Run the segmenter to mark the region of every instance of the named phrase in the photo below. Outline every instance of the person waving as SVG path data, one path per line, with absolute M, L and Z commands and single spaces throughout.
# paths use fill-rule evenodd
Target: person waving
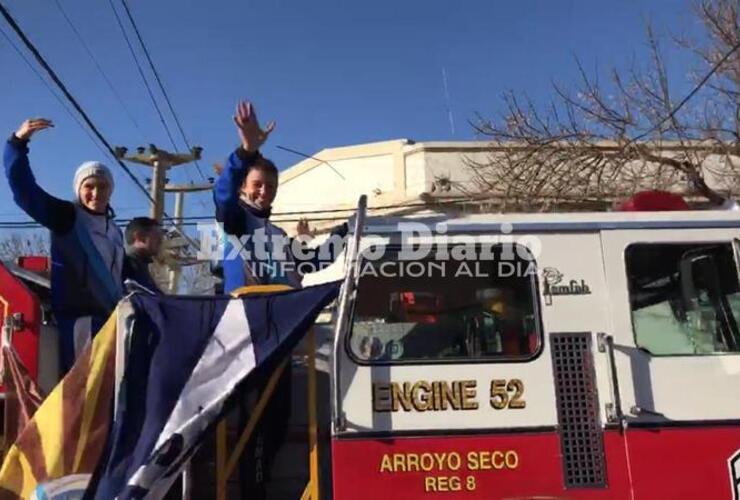
M 61 368 L 63 374 L 71 367 L 77 354 L 104 323 L 122 296 L 122 272 L 124 249 L 122 233 L 115 223 L 110 201 L 114 186 L 114 179 L 109 169 L 99 161 L 86 161 L 78 167 L 73 178 L 73 199 L 69 201 L 53 197 L 38 185 L 31 169 L 28 156 L 30 139 L 38 132 L 54 126 L 49 119 L 37 118 L 25 120 L 6 143 L 3 156 L 6 176 L 16 204 L 34 220 L 51 231 L 51 306 L 59 329 Z

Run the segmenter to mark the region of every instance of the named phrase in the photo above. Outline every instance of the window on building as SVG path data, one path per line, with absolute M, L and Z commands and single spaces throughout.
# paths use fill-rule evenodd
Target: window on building
M 740 292 L 738 284 L 738 270 L 733 245 L 727 244 L 634 244 L 626 250 L 626 265 L 629 287 L 632 321 L 637 346 L 655 355 L 704 354 L 740 352 L 740 334 L 737 329 L 740 316 Z
M 402 260 L 398 251 L 386 251 L 382 260 L 364 260 L 360 268 L 361 275 L 348 348 L 358 361 L 377 363 L 395 363 L 464 360 L 526 359 L 533 356 L 540 347 L 539 320 L 536 302 L 536 264 L 525 248 L 509 245 L 506 250 L 499 247 L 478 247 L 466 253 L 467 260 L 455 260 L 456 252 L 451 246 L 447 260 L 434 247 L 426 259 Z

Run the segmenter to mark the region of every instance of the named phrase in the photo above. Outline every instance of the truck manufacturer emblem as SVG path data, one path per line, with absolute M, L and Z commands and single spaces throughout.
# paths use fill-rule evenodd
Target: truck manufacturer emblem
M 552 297 L 560 295 L 587 295 L 591 294 L 590 288 L 583 279 L 579 280 L 572 279 L 564 282 L 564 275 L 557 268 L 551 267 L 545 267 L 542 272 L 544 288 L 545 305 L 552 305 Z

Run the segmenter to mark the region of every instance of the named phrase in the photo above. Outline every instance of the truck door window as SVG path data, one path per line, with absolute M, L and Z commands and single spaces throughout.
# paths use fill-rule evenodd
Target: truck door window
M 388 252 L 380 261 L 363 261 L 349 344 L 350 353 L 360 362 L 389 363 L 428 362 L 462 360 L 529 359 L 538 352 L 540 344 L 535 262 L 523 247 L 513 251 L 511 247 L 503 253 L 500 247 L 487 248 L 485 255 L 477 249 L 475 259 L 461 261 L 436 259 L 436 249 L 432 249 L 427 258 L 410 261 L 400 260 L 398 252 Z
M 740 293 L 733 244 L 634 244 L 626 250 L 626 266 L 629 285 L 631 312 L 636 345 L 655 355 L 691 355 L 740 352 L 740 334 L 737 329 L 740 316 Z

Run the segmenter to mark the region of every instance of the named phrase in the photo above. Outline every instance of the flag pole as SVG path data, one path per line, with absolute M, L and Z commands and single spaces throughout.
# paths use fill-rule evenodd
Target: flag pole
M 182 472 L 181 478 L 182 484 L 182 494 L 181 496 L 182 500 L 191 500 L 192 494 L 192 465 L 190 460 L 188 460 L 185 465 Z
M 311 328 L 308 333 L 308 412 L 309 438 L 310 496 L 311 500 L 319 500 L 319 478 L 318 455 L 317 424 L 316 369 L 316 340 L 314 328 Z

